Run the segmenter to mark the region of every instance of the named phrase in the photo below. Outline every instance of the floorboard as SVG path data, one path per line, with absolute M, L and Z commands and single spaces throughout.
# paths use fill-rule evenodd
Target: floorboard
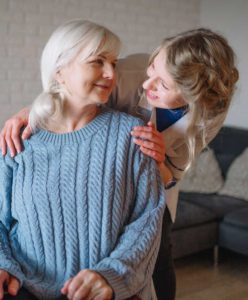
M 181 259 L 175 261 L 177 280 L 177 295 L 176 300 L 248 300 L 248 258 L 220 248 L 220 254 L 218 266 L 214 266 L 212 252 L 208 251 Z

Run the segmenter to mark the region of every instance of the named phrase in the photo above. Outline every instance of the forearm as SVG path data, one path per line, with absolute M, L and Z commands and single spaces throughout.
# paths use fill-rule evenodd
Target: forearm
M 149 212 L 149 217 L 147 216 L 138 222 L 144 224 L 134 224 L 134 223 L 125 229 L 125 233 L 121 237 L 116 247 L 110 255 L 110 256 L 102 260 L 94 269 L 105 278 L 113 289 L 116 299 L 125 299 L 139 293 L 139 291 L 143 289 L 146 284 L 150 283 L 152 276 L 159 248 L 160 243 L 161 227 L 158 220 L 155 219 L 158 217 L 158 211 Z M 162 214 L 162 209 L 160 210 L 159 215 Z
M 149 160 L 150 164 L 146 167 L 141 166 L 142 172 L 137 178 L 138 186 L 135 193 L 138 199 L 132 200 L 135 205 L 127 225 L 123 229 L 123 234 L 120 236 L 115 248 L 108 257 L 104 259 L 97 265 L 95 270 L 105 277 L 114 290 L 117 299 L 123 299 L 128 298 L 137 293 L 150 283 L 159 247 L 162 221 L 163 214 L 165 206 L 165 200 L 164 187 L 158 170 L 155 169 L 155 161 Z
M 173 175 L 171 170 L 163 163 L 159 163 L 158 165 L 161 176 L 165 185 L 169 183 L 173 179 Z
M 20 281 L 20 285 L 22 285 L 22 284 L 24 277 L 23 273 L 19 264 L 13 257 L 11 251 L 9 244 L 9 240 L 5 229 L 1 222 L 0 223 L 0 269 L 7 271 L 10 274 L 15 277 Z
M 14 220 L 12 217 L 12 209 L 11 211 L 12 203 L 12 198 L 13 180 L 13 174 L 16 164 L 13 159 L 12 159 L 7 155 L 4 157 L 0 155 L 0 268 L 15 276 L 22 282 L 23 275 L 20 266 L 13 256 L 11 247 L 10 242 L 10 232 L 13 225 Z

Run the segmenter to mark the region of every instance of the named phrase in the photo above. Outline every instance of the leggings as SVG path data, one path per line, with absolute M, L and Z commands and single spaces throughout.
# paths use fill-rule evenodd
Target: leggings
M 153 275 L 153 279 L 156 292 L 158 300 L 175 300 L 176 286 L 176 279 L 173 259 L 172 255 L 171 242 L 171 231 L 173 223 L 172 223 L 170 215 L 168 208 L 166 208 L 163 219 L 162 232 L 161 242 L 159 252 L 154 271 Z
M 21 288 L 16 296 L 10 296 L 9 294 L 5 294 L 4 299 L 5 300 L 39 300 L 24 288 Z M 66 300 L 67 298 L 66 296 L 62 296 L 58 298 L 56 299 L 58 300 Z

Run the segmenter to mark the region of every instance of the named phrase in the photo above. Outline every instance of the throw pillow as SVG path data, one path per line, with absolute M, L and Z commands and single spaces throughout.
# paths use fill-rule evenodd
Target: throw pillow
M 209 150 L 202 152 L 196 160 L 194 164 L 188 172 L 186 173 L 179 186 L 180 190 L 184 192 L 189 192 L 210 193 L 214 193 L 218 192 L 223 185 L 223 179 L 221 173 L 221 171 L 213 151 L 214 150 L 210 149 Z
M 236 158 L 231 165 L 227 173 L 227 178 L 225 183 L 223 187 L 219 192 L 219 194 L 224 195 L 232 196 L 238 198 L 248 201 L 248 148 L 246 148 L 241 155 Z

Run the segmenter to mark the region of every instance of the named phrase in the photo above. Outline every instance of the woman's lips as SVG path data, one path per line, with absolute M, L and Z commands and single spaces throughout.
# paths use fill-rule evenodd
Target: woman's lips
M 95 86 L 99 88 L 104 90 L 108 90 L 112 88 L 113 84 L 113 82 L 109 80 L 107 81 L 99 81 L 94 83 Z
M 147 97 L 152 100 L 155 100 L 159 98 L 150 90 L 147 90 L 146 93 Z
M 107 85 L 99 84 L 95 84 L 95 86 L 100 88 L 103 89 L 107 90 L 111 88 L 111 86 Z

